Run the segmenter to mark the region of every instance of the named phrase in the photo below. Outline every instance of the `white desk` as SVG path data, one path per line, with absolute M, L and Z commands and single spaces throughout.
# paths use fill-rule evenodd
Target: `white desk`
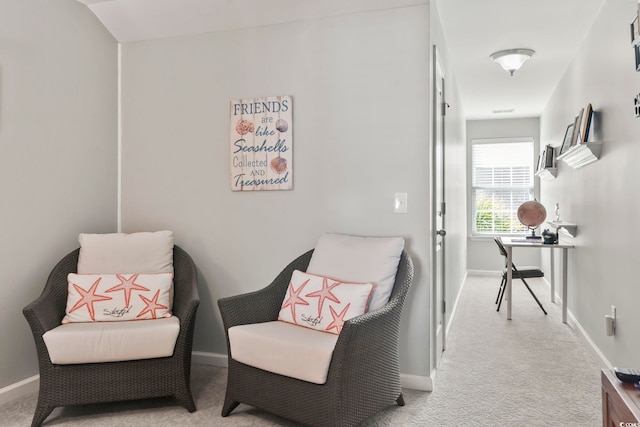
M 512 267 L 513 263 L 512 256 L 512 249 L 515 247 L 551 249 L 550 256 L 550 270 L 551 302 L 555 302 L 555 270 L 554 253 L 553 249 L 562 249 L 562 319 L 563 323 L 567 323 L 567 269 L 568 249 L 574 248 L 574 245 L 562 243 L 554 244 L 544 244 L 541 240 L 531 241 L 525 241 L 524 237 L 513 238 L 502 237 L 500 239 L 504 246 L 507 252 L 507 319 L 511 320 L 512 316 Z

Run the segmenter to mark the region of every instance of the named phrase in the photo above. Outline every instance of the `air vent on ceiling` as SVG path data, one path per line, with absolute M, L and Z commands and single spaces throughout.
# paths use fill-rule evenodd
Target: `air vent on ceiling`
M 493 110 L 491 111 L 495 114 L 499 114 L 512 113 L 516 110 L 514 109 L 499 109 L 495 110 Z

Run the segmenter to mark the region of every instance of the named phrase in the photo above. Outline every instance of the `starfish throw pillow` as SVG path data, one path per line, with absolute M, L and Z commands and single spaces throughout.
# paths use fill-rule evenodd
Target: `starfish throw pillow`
M 309 274 L 295 269 L 293 274 L 279 314 L 278 320 L 334 334 L 339 334 L 345 321 L 366 312 L 373 288 L 373 283 L 347 283 L 321 276 Z
M 173 277 L 173 273 L 137 274 L 89 274 L 83 275 L 71 273 L 68 277 L 68 292 L 66 314 L 61 323 L 116 321 L 155 319 L 171 316 Z

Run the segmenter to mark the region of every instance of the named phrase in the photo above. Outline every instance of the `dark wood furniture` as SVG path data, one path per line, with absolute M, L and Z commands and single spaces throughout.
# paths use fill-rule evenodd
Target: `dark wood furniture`
M 633 385 L 620 382 L 612 370 L 602 370 L 601 378 L 602 388 L 602 400 L 603 426 L 608 427 L 618 427 L 628 425 L 640 424 L 640 390 Z

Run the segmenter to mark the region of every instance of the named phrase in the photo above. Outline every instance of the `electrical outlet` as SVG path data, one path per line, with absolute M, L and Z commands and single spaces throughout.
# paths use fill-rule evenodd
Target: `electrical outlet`
M 611 314 L 609 315 L 605 315 L 605 322 L 606 334 L 607 336 L 611 336 L 615 335 L 616 325 L 616 307 L 612 305 L 611 308 Z

